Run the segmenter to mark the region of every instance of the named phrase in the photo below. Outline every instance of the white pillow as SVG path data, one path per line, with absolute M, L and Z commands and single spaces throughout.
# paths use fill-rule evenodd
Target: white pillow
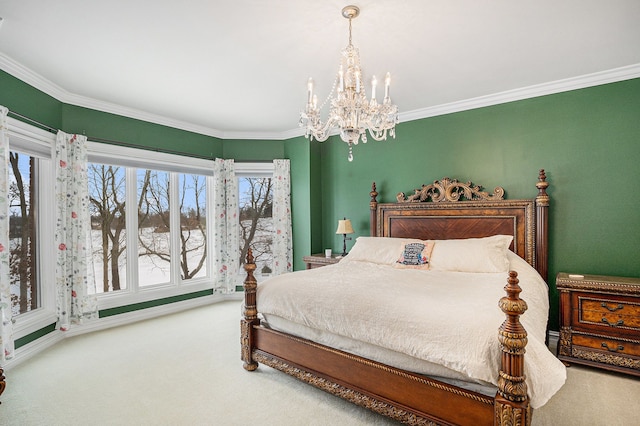
M 357 238 L 355 243 L 345 259 L 392 265 L 397 261 L 405 244 L 409 242 L 414 242 L 420 240 L 414 239 L 383 237 L 369 237 L 361 236 Z
M 435 240 L 435 244 L 431 256 L 430 270 L 464 272 L 486 272 L 490 273 L 501 272 L 507 272 L 509 269 L 509 261 L 507 255 L 508 249 L 513 239 L 513 236 L 505 235 L 496 235 L 491 237 L 481 238 L 442 240 Z

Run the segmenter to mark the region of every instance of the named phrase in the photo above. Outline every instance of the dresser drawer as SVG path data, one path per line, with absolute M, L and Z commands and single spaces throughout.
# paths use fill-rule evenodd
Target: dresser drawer
M 574 293 L 573 312 L 573 327 L 577 330 L 581 329 L 605 332 L 605 330 L 613 331 L 618 330 L 627 334 L 631 333 L 635 334 L 640 332 L 640 299 L 636 298 L 630 298 L 584 293 Z
M 589 348 L 602 350 L 620 355 L 626 355 L 640 357 L 640 344 L 637 342 L 626 341 L 603 336 L 598 336 L 578 334 L 574 334 L 572 337 L 572 344 Z
M 559 273 L 556 280 L 556 287 L 559 291 L 560 337 L 558 344 L 558 358 L 565 363 L 576 363 L 640 377 L 640 278 L 604 276 Z

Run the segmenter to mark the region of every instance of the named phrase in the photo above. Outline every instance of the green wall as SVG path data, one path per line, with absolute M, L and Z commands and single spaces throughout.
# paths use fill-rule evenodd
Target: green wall
M 284 142 L 276 140 L 223 140 L 223 151 L 220 158 L 230 159 L 232 158 L 236 161 L 253 162 L 268 161 L 285 158 L 284 153 Z
M 397 138 L 380 142 L 371 140 L 354 148 L 354 162 L 347 162 L 347 146 L 335 136 L 325 143 L 309 142 L 301 136 L 286 141 L 224 140 L 62 103 L 0 70 L 0 104 L 50 126 L 99 138 L 124 142 L 153 149 L 164 149 L 207 158 L 233 158 L 239 161 L 269 161 L 275 158 L 289 158 L 291 162 L 293 224 L 294 228 L 294 268 L 303 269 L 302 256 L 330 247 L 337 251 L 342 249 L 342 237 L 335 234 L 338 218 L 351 218 L 357 236 L 369 234 L 369 193 L 373 180 L 377 183 L 380 202 L 394 202 L 396 192 L 408 191 L 445 176 L 474 182 L 490 189 L 499 185 L 505 187 L 508 199 L 530 198 L 536 195 L 535 184 L 539 168 L 546 169 L 551 199 L 549 279 L 551 290 L 551 327 L 557 330 L 557 298 L 553 279 L 559 271 L 640 277 L 640 197 L 635 195 L 634 185 L 640 180 L 640 79 L 636 79 L 403 123 L 397 126 Z
M 305 269 L 301 258 L 312 251 L 313 220 L 314 215 L 310 204 L 315 200 L 312 196 L 312 181 L 311 166 L 314 157 L 312 145 L 307 143 L 303 137 L 287 140 L 284 147 L 285 153 L 284 158 L 296 158 L 290 163 L 291 199 L 293 238 L 293 263 L 294 269 Z M 321 234 L 316 239 L 320 240 Z
M 62 104 L 62 129 L 66 132 L 86 135 L 89 139 L 122 142 L 136 147 L 211 159 L 222 156 L 223 150 L 223 142 L 219 138 L 203 135 L 153 123 L 71 105 Z
M 379 142 L 373 140 L 354 148 L 354 162 L 347 162 L 347 145 L 334 136 L 334 142 L 322 144 L 323 214 L 323 240 L 335 250 L 342 247 L 341 237 L 334 234 L 337 220 L 345 216 L 352 219 L 356 235 L 368 235 L 369 215 L 368 203 L 371 183 L 376 180 L 380 202 L 393 202 L 398 191 L 407 192 L 445 176 L 465 181 L 470 180 L 491 190 L 496 186 L 504 186 L 508 199 L 533 198 L 537 192 L 535 186 L 538 170 L 544 167 L 550 185 L 548 192 L 551 196 L 549 280 L 551 289 L 551 327 L 557 330 L 557 295 L 555 289 L 555 275 L 560 272 L 629 276 L 640 277 L 640 200 L 634 187 L 640 180 L 640 78 L 626 81 L 404 123 L 397 126 L 397 138 Z
M 0 105 L 7 107 L 11 111 L 15 112 L 38 122 L 57 129 L 62 128 L 62 103 L 50 96 L 38 90 L 5 72 L 0 69 Z

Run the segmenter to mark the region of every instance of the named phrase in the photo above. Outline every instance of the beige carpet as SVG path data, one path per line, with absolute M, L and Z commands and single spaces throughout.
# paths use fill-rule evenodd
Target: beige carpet
M 240 306 L 238 302 L 225 302 L 156 319 L 68 339 L 6 372 L 8 384 L 0 406 L 0 425 L 11 425 L 268 425 L 393 425 L 397 423 L 344 401 L 264 366 L 251 373 L 244 371 L 239 356 L 239 328 Z M 534 413 L 533 425 L 634 425 L 640 418 L 640 380 L 580 367 L 570 367 L 567 384 L 549 403 Z

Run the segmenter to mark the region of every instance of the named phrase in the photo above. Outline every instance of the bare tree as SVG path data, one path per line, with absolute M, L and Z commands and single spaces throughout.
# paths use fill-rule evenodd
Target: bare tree
M 91 164 L 89 168 L 90 205 L 92 221 L 92 227 L 99 227 L 101 234 L 102 259 L 103 273 L 102 279 L 104 292 L 108 292 L 110 288 L 114 291 L 121 290 L 120 270 L 119 265 L 121 255 L 126 251 L 126 246 L 123 242 L 124 237 L 123 232 L 126 226 L 125 209 L 125 178 L 119 167 L 107 165 Z M 109 270 L 111 274 L 111 284 L 109 280 Z
M 168 173 L 146 170 L 144 174 L 139 192 L 138 207 L 138 242 L 143 251 L 139 253 L 139 257 L 148 256 L 153 262 L 155 258 L 167 263 L 170 263 L 170 248 L 168 244 L 163 244 L 163 238 L 166 242 L 170 231 L 170 183 Z M 149 228 L 153 228 L 153 232 L 150 233 L 146 232 Z M 162 179 L 163 174 L 166 178 Z
M 203 176 L 185 174 L 180 176 L 181 181 L 179 202 L 180 220 L 180 266 L 182 279 L 190 279 L 197 275 L 205 265 L 207 253 L 206 224 L 206 211 L 204 207 L 206 199 L 206 185 Z M 170 231 L 170 183 L 168 174 L 163 178 L 162 172 L 147 170 L 142 179 L 138 201 L 139 227 L 138 240 L 143 251 L 139 256 L 148 256 L 152 261 L 156 259 L 166 262 L 170 262 L 170 248 L 168 244 L 163 244 L 163 238 L 166 242 L 166 236 L 160 237 L 160 233 L 167 235 Z M 190 254 L 201 253 L 194 262 L 190 262 Z M 153 232 L 143 232 L 142 228 L 154 228 Z
M 267 217 L 271 217 L 272 209 L 272 178 L 246 178 L 245 181 L 248 185 L 247 189 L 241 197 L 240 210 L 240 253 L 241 265 L 245 264 L 248 248 L 251 247 L 257 264 L 258 263 L 271 255 L 271 246 L 272 242 L 271 229 L 262 219 Z M 261 238 L 256 239 L 256 235 L 261 235 Z
M 204 265 L 207 254 L 206 222 L 205 215 L 206 211 L 204 208 L 206 198 L 205 191 L 206 187 L 203 177 L 195 175 L 183 175 L 182 179 L 180 203 L 180 212 L 181 231 L 180 235 L 181 243 L 181 269 L 182 279 L 188 279 L 192 278 L 198 274 Z M 203 253 L 198 260 L 195 267 L 191 268 L 189 261 L 189 255 L 192 253 L 198 253 L 200 250 Z M 193 205 L 189 207 L 187 199 L 193 196 Z M 198 230 L 197 235 L 194 235 L 193 230 Z M 201 235 L 200 239 L 196 238 Z
M 36 270 L 33 266 L 36 259 L 35 244 L 35 202 L 33 191 L 35 187 L 35 157 L 29 157 L 29 183 L 26 187 L 19 167 L 20 153 L 10 151 L 9 158 L 15 181 L 10 184 L 9 193 L 9 208 L 19 208 L 19 216 L 13 214 L 10 218 L 10 229 L 13 239 L 18 238 L 19 242 L 14 247 L 10 248 L 10 264 L 11 274 L 18 277 L 20 292 L 20 296 L 18 301 L 20 314 L 37 308 L 37 299 Z

